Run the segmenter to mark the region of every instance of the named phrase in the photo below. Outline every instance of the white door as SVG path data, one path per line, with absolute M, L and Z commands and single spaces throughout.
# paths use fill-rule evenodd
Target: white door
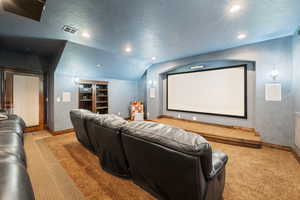
M 39 77 L 30 76 L 22 75 L 14 75 L 13 84 L 13 103 L 14 107 L 13 109 L 13 113 L 23 118 L 25 122 L 27 127 L 38 126 L 39 124 L 39 84 L 40 82 Z

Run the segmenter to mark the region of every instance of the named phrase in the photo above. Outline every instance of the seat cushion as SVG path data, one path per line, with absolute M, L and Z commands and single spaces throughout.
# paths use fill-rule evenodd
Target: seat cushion
M 29 177 L 26 171 L 26 168 L 22 165 L 17 162 L 11 162 L 1 161 L 1 158 L 0 160 L 0 177 L 1 175 L 0 182 L 0 199 L 7 200 L 34 200 L 34 195 Z M 5 160 L 13 160 L 13 158 L 8 158 L 13 156 L 7 156 L 9 157 Z
M 187 132 L 182 129 L 167 125 L 155 122 L 141 121 L 130 122 L 127 126 L 124 126 L 123 131 L 127 134 L 144 139 L 148 140 L 155 143 L 163 145 L 168 147 L 185 153 L 194 154 L 201 154 L 211 148 L 210 147 L 209 143 L 201 136 L 195 133 Z

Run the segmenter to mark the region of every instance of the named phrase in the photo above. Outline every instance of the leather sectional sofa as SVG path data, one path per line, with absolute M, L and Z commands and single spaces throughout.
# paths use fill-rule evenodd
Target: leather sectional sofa
M 228 158 L 225 153 L 218 151 L 213 151 L 210 145 L 204 138 L 197 134 L 191 133 L 178 128 L 154 122 L 140 121 L 129 122 L 115 115 L 99 115 L 83 110 L 75 109 L 70 112 L 71 119 L 79 142 L 83 141 L 82 137 L 91 145 L 94 152 L 99 158 L 102 168 L 114 175 L 123 177 L 132 178 L 135 183 L 159 199 L 166 200 L 221 200 L 225 183 L 225 168 Z M 75 120 L 80 118 L 82 121 Z M 81 123 L 80 127 L 77 123 Z
M 0 121 L 0 177 L 1 175 L 0 184 L 0 200 L 34 200 L 34 195 L 31 184 L 30 179 L 27 173 L 26 166 L 26 158 L 23 146 L 23 131 L 25 127 L 24 121 L 19 117 L 15 115 L 7 115 L 8 119 Z M 6 112 L 1 112 L 2 115 Z

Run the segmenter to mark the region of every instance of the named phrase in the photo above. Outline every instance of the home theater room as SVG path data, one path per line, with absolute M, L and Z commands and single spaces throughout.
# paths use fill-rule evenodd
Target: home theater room
M 0 200 L 300 200 L 300 0 L 83 0 L 0 0 Z

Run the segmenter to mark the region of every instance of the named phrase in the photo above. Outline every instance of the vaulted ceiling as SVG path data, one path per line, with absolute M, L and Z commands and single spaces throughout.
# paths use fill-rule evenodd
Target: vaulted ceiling
M 248 44 L 285 36 L 292 34 L 300 24 L 300 0 L 294 0 L 47 0 L 45 8 L 40 22 L 36 21 L 3 11 L 0 6 L 0 35 L 5 36 L 41 38 L 67 40 L 88 46 L 123 55 L 150 62 L 153 55 L 157 58 L 155 62 L 161 62 L 174 59 Z M 63 25 L 72 25 L 80 30 L 74 35 L 62 31 Z M 230 8 L 237 4 L 241 6 L 241 11 L 234 13 L 229 12 Z M 241 41 L 236 37 L 242 32 L 248 36 Z M 81 37 L 83 32 L 90 33 L 90 38 Z M 123 51 L 128 47 L 133 48 L 131 53 Z

